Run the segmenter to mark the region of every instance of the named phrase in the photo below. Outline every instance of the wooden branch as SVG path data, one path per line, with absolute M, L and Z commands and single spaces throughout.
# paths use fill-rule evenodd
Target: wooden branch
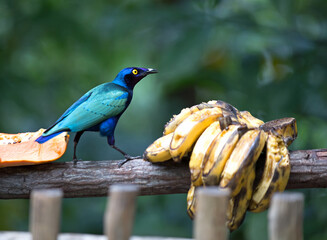
M 32 166 L 12 167 L 4 168 L 0 169 L 0 199 L 29 198 L 32 189 L 49 188 L 61 188 L 64 193 L 64 197 L 86 197 L 107 196 L 108 192 L 108 187 L 113 184 L 135 184 L 139 186 L 141 195 L 153 195 L 164 194 L 187 193 L 190 183 L 190 176 L 187 162 L 175 163 L 171 161 L 160 164 L 152 164 L 141 159 L 137 159 L 127 163 L 120 168 L 118 166 L 119 161 L 79 161 L 75 167 L 72 162 L 66 162 L 62 163 L 58 162 Z M 323 188 L 327 187 L 327 149 L 318 149 L 314 150 L 301 150 L 291 152 L 291 176 L 287 188 L 291 189 L 298 188 Z
M 294 151 L 290 153 L 291 173 L 289 181 L 287 187 L 288 189 L 309 188 L 327 188 L 327 149 L 315 149 L 313 150 L 302 150 Z
M 32 189 L 39 188 L 61 188 L 64 193 L 64 197 L 88 197 L 107 196 L 109 186 L 115 184 L 134 184 L 139 186 L 141 195 L 155 195 L 160 194 L 183 193 L 187 192 L 190 182 L 190 175 L 188 169 L 187 163 L 177 164 L 171 161 L 166 164 L 152 164 L 141 159 L 137 159 L 124 164 L 121 168 L 117 167 L 120 161 L 80 161 L 75 165 L 71 162 L 56 162 L 45 164 L 32 166 L 12 167 L 4 168 L 0 169 L 0 198 L 6 199 L 23 198 L 28 198 Z

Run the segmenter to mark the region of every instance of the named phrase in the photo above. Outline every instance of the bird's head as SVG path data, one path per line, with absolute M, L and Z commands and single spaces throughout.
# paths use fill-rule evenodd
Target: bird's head
M 151 74 L 157 73 L 157 70 L 150 68 L 144 68 L 132 67 L 128 67 L 130 68 L 126 68 L 120 71 L 113 82 L 117 84 L 121 85 L 129 89 L 133 89 L 136 84 L 142 79 L 148 75 Z

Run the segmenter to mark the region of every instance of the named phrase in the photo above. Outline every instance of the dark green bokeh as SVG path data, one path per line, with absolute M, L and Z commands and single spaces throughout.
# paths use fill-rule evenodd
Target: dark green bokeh
M 326 148 L 327 119 L 327 3 L 323 1 L 269 1 L 261 0 L 243 1 L 239 0 L 221 1 L 131 1 L 80 1 L 44 0 L 20 1 L 0 0 L 0 115 L 0 132 L 18 132 L 33 131 L 51 124 L 77 99 L 88 90 L 96 85 L 113 79 L 120 69 L 128 66 L 155 67 L 160 73 L 142 80 L 136 87 L 133 102 L 117 126 L 116 144 L 134 155 L 141 154 L 152 141 L 161 135 L 164 123 L 174 114 L 178 113 L 182 108 L 213 99 L 219 99 L 229 102 L 241 110 L 248 110 L 254 115 L 266 121 L 284 117 L 295 117 L 298 122 L 299 137 L 293 144 L 291 149 Z M 176 195 L 139 197 L 133 234 L 192 237 L 192 223 L 186 214 L 186 194 Z M 86 199 L 64 199 L 63 204 L 62 232 L 102 233 L 102 221 L 106 198 Z M 324 225 L 327 219 L 327 191 L 320 189 L 304 190 L 306 198 L 304 228 L 304 239 L 327 239 L 327 231 Z M 0 230 L 28 230 L 28 200 L 0 200 Z M 88 133 L 82 138 L 78 151 L 79 156 L 85 160 L 121 159 L 120 155 L 108 147 L 106 140 L 93 133 Z M 267 239 L 266 213 L 248 214 L 242 227 L 231 235 L 231 239 Z M 72 143 L 61 161 L 70 161 L 72 157 Z

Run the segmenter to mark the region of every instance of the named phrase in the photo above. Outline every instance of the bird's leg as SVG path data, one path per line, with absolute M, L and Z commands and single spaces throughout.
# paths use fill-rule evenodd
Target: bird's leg
M 124 155 L 125 160 L 119 163 L 119 167 L 120 167 L 127 162 L 131 160 L 140 158 L 140 156 L 134 157 L 131 156 L 116 146 L 115 145 L 115 139 L 113 133 L 111 136 L 110 134 L 107 138 L 108 143 L 111 147 L 119 152 L 123 155 Z
M 80 139 L 80 138 L 84 132 L 85 131 L 80 131 L 76 133 L 74 139 L 74 150 L 73 159 L 74 165 L 76 164 L 78 160 L 76 156 L 76 151 L 77 145 Z
M 113 148 L 118 151 L 123 155 L 124 155 L 125 160 L 123 160 L 123 161 L 119 163 L 119 167 L 120 167 L 126 163 L 127 162 L 131 160 L 138 159 L 141 157 L 139 156 L 133 157 L 128 154 L 122 150 L 118 148 L 118 147 L 114 145 L 109 145 Z
M 140 158 L 140 156 L 133 157 L 131 156 L 127 153 L 122 150 L 116 146 L 114 145 L 109 145 L 114 149 L 115 149 L 119 152 L 124 155 L 125 160 L 119 164 L 120 167 L 127 162 L 131 160 Z

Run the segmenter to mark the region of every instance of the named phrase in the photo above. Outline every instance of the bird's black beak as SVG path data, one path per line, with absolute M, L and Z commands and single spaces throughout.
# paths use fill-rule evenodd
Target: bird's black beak
M 158 71 L 154 69 L 150 68 L 148 70 L 147 68 L 146 74 L 151 74 L 158 73 Z

